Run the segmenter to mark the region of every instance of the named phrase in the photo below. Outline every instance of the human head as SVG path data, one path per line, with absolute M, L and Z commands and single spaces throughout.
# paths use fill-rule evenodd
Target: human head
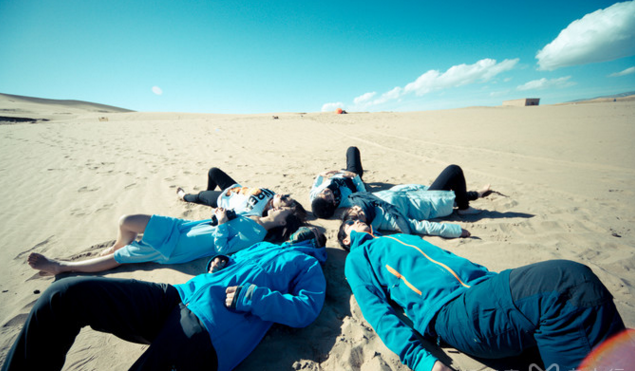
M 330 188 L 328 188 L 328 187 L 324 189 L 316 196 L 330 202 L 335 203 L 335 196 L 333 192 Z
M 316 217 L 326 219 L 331 217 L 334 215 L 336 207 L 334 201 L 329 201 L 323 198 L 317 197 L 312 201 L 311 207 L 313 213 Z
M 343 220 L 359 220 L 363 222 L 367 222 L 367 217 L 365 213 L 362 208 L 356 205 L 348 209 L 345 214 Z
M 338 233 L 338 241 L 341 247 L 345 249 L 346 251 L 350 251 L 350 235 L 352 231 L 363 232 L 371 232 L 370 226 L 365 223 L 358 220 L 345 219 L 340 226 Z
M 280 209 L 270 209 L 268 212 L 268 216 L 273 218 L 274 222 L 276 222 L 276 226 L 268 230 L 266 240 L 270 241 L 281 240 L 286 240 L 305 223 L 293 212 L 296 210 L 289 208 L 282 208 Z
M 291 235 L 289 240 L 291 243 L 295 243 L 311 239 L 315 239 L 318 247 L 322 247 L 326 245 L 326 237 L 317 227 L 313 226 L 301 226 L 296 232 Z
M 272 200 L 271 204 L 272 208 L 288 208 L 292 209 L 294 214 L 302 221 L 306 221 L 307 213 L 303 206 L 298 202 L 287 194 L 284 195 L 276 194 Z

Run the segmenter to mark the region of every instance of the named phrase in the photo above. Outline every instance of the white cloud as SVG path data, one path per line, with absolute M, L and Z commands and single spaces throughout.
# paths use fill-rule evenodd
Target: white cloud
M 157 86 L 153 86 L 152 88 L 152 92 L 157 95 L 162 95 L 163 93 L 162 89 L 161 88 Z
M 626 2 L 617 3 L 605 9 L 601 9 L 586 15 L 582 18 L 571 23 L 555 39 L 536 54 L 540 70 L 554 70 L 561 67 L 608 61 L 630 56 L 635 54 L 635 0 Z
M 379 98 L 373 101 L 373 104 L 376 105 L 384 103 L 388 101 L 394 100 L 398 99 L 401 95 L 403 90 L 401 87 L 396 87 L 391 90 L 387 92 L 382 94 Z
M 635 67 L 630 67 L 620 72 L 614 73 L 609 75 L 609 77 L 618 77 L 628 75 L 635 73 Z
M 338 108 L 343 108 L 344 106 L 344 104 L 340 102 L 336 102 L 332 103 L 327 103 L 323 105 L 321 111 L 324 112 L 328 112 L 333 111 Z
M 428 71 L 412 82 L 406 85 L 403 90 L 403 95 L 414 92 L 416 96 L 421 96 L 432 91 L 462 86 L 480 81 L 485 82 L 500 73 L 512 69 L 517 63 L 519 59 L 507 60 L 497 64 L 495 60 L 491 59 L 484 59 L 470 65 L 463 64 L 452 67 L 443 73 L 436 70 L 432 70 Z
M 376 92 L 368 92 L 370 93 L 366 93 L 354 99 L 354 103 L 357 105 L 361 105 L 366 103 L 373 98 L 376 94 Z
M 501 73 L 513 69 L 520 59 L 505 60 L 499 63 L 492 59 L 483 59 L 471 65 L 463 64 L 451 67 L 445 72 L 441 72 L 437 70 L 429 70 L 404 87 L 396 87 L 382 94 L 377 98 L 373 100 L 377 93 L 373 92 L 366 93 L 354 99 L 354 109 L 360 109 L 382 104 L 391 101 L 398 100 L 405 96 L 413 93 L 417 96 L 421 96 L 429 92 L 457 87 L 478 82 L 486 82 Z M 328 111 L 332 108 L 337 108 L 331 103 L 326 103 L 321 110 Z M 327 109 L 324 108 L 328 105 Z
M 516 89 L 521 91 L 530 90 L 540 90 L 550 88 L 562 88 L 571 86 L 576 84 L 573 82 L 568 81 L 572 76 L 567 76 L 562 78 L 550 79 L 542 78 L 542 79 L 530 81 L 524 84 L 517 87 Z

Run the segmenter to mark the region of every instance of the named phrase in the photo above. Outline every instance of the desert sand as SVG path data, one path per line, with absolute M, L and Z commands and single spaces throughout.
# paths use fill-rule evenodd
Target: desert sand
M 471 203 L 484 211 L 476 216 L 445 218 L 472 232 L 471 239 L 424 238 L 430 242 L 496 271 L 550 259 L 569 259 L 589 265 L 610 290 L 627 327 L 635 327 L 635 100 L 624 100 L 531 107 L 474 107 L 450 110 L 401 113 L 276 113 L 253 115 L 230 115 L 136 112 L 77 101 L 55 101 L 0 95 L 0 116 L 49 120 L 17 123 L 4 120 L 0 126 L 0 190 L 1 194 L 0 273 L 0 363 L 12 344 L 36 298 L 56 279 L 31 269 L 25 261 L 31 251 L 56 258 L 76 260 L 94 256 L 115 239 L 118 219 L 123 214 L 146 213 L 193 219 L 209 218 L 211 208 L 180 202 L 174 193 L 179 185 L 189 191 L 205 190 L 207 171 L 212 165 L 223 169 L 244 185 L 263 186 L 291 194 L 310 210 L 308 192 L 317 172 L 345 167 L 345 149 L 352 145 L 360 148 L 365 171 L 364 180 L 375 190 L 402 183 L 429 184 L 447 164 L 461 165 L 471 190 L 489 182 L 498 193 Z M 343 275 L 346 253 L 336 243 L 337 220 L 310 220 L 312 224 L 322 227 L 328 238 L 328 261 L 324 268 L 328 283 L 326 303 L 318 319 L 306 329 L 293 329 L 277 324 L 237 370 L 407 370 L 365 322 Z M 146 347 L 123 340 L 85 328 L 68 354 L 65 370 L 116 370 L 128 368 Z M 202 271 L 206 258 L 182 265 L 132 264 L 107 272 L 102 275 L 180 284 Z M 500 362 L 477 361 L 452 349 L 430 347 L 455 370 L 522 369 L 532 358 Z

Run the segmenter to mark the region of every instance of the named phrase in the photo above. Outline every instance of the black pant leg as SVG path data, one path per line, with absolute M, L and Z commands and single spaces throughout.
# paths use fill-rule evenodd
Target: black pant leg
M 100 277 L 72 277 L 59 280 L 51 285 L 34 305 L 16 341 L 8 354 L 2 370 L 58 370 L 62 368 L 67 354 L 82 326 L 90 326 L 96 330 L 111 333 L 127 341 L 149 344 L 159 333 L 167 317 L 180 302 L 180 298 L 175 288 L 169 285 L 122 279 L 111 279 Z
M 347 165 L 346 170 L 358 174 L 362 179 L 364 170 L 361 161 L 361 155 L 359 149 L 356 147 L 352 146 L 347 149 L 346 155 L 346 159 Z
M 237 183 L 235 180 L 234 180 L 223 171 L 218 168 L 214 167 L 208 171 L 208 183 L 207 190 L 212 191 L 219 187 L 221 191 Z
M 184 304 L 182 303 L 175 307 L 158 335 L 149 347 L 130 369 L 136 371 L 147 370 L 151 371 L 158 370 L 204 370 L 215 371 L 218 367 L 217 354 L 211 342 L 210 336 L 200 321 Z
M 449 191 L 451 190 L 455 192 L 456 199 L 456 203 L 459 209 L 467 209 L 469 206 L 469 201 L 474 200 L 478 198 L 478 192 L 467 192 L 465 178 L 462 169 L 457 165 L 450 165 L 445 168 L 430 186 L 428 190 L 442 190 Z
M 188 194 L 184 195 L 184 201 L 209 206 L 214 208 L 218 207 L 217 201 L 219 196 L 223 191 L 203 191 L 196 194 Z

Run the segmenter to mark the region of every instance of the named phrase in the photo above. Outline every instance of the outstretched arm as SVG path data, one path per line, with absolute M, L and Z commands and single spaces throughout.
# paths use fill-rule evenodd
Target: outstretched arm
M 292 262 L 286 263 L 295 266 L 298 271 L 290 284 L 288 293 L 267 287 L 248 284 L 241 286 L 227 287 L 226 306 L 240 312 L 248 312 L 266 321 L 271 321 L 293 327 L 305 327 L 316 319 L 322 308 L 325 296 L 326 282 L 320 265 L 317 260 L 310 258 L 311 264 L 296 264 Z
M 328 170 L 330 171 L 325 171 L 321 173 L 319 173 L 319 176 L 321 176 L 325 178 L 329 178 L 338 173 L 339 172 L 341 172 L 338 170 Z
M 460 225 L 451 223 L 442 223 L 432 222 L 425 220 L 416 220 L 410 219 L 412 228 L 416 233 L 423 235 L 439 236 L 447 238 L 469 237 L 469 232 L 465 231 L 467 230 L 462 229 Z

